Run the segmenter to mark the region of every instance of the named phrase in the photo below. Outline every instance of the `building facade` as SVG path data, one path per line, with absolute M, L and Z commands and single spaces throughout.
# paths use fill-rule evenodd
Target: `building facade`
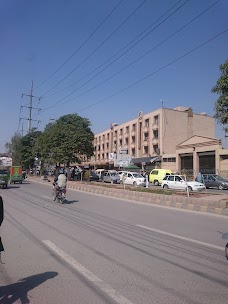
M 109 129 L 95 135 L 94 144 L 94 157 L 91 158 L 90 165 L 96 168 L 100 167 L 107 168 L 114 166 L 114 157 L 124 152 L 131 158 L 131 162 L 150 170 L 156 166 L 163 168 L 171 169 L 173 172 L 180 171 L 184 169 L 194 172 L 201 170 L 212 168 L 213 172 L 220 168 L 220 154 L 222 150 L 221 141 L 215 138 L 215 119 L 209 116 L 205 113 L 197 114 L 193 113 L 192 108 L 180 107 L 173 108 L 175 109 L 162 108 L 146 114 L 139 112 L 138 117 L 132 120 L 122 124 L 113 123 Z M 226 167 L 226 161 L 222 163 Z

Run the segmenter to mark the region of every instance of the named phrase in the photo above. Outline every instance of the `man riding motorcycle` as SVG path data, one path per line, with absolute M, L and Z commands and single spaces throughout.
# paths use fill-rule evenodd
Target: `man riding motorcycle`
M 66 191 L 67 183 L 67 177 L 65 175 L 63 170 L 62 169 L 59 171 L 59 175 L 55 177 L 53 184 L 53 199 L 55 202 L 57 195 L 58 191 L 61 187 L 61 189 L 65 189 Z

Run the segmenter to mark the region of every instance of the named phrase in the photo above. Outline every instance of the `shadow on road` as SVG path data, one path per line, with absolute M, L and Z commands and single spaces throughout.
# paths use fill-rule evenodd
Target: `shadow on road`
M 77 200 L 67 200 L 63 203 L 66 204 L 70 204 L 77 203 L 79 201 Z
M 45 272 L 43 273 L 24 278 L 15 283 L 5 286 L 1 286 L 0 289 L 0 303 L 3 304 L 12 304 L 19 300 L 21 301 L 21 304 L 26 304 L 31 302 L 28 298 L 28 292 L 33 289 L 40 285 L 49 279 L 51 279 L 58 275 L 58 273 L 56 272 Z

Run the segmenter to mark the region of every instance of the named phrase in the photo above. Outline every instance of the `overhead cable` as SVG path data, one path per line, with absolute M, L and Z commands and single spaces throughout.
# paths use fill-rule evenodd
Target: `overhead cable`
M 145 0 L 127 17 L 108 37 L 97 47 L 96 47 L 94 51 L 93 51 L 78 65 L 69 73 L 63 78 L 55 85 L 41 96 L 43 97 L 46 95 L 55 88 L 67 78 L 75 71 L 85 62 L 95 53 L 116 33 L 128 20 L 132 17 L 147 0 Z
M 198 46 L 194 48 L 186 53 L 167 64 L 137 81 L 130 85 L 107 97 L 99 101 L 81 109 L 79 112 L 88 109 L 97 105 L 108 100 L 113 97 L 123 92 L 140 83 L 154 75 L 161 71 L 177 62 L 187 56 L 204 46 L 214 40 L 227 32 L 228 32 L 228 28 L 223 31 L 204 42 Z

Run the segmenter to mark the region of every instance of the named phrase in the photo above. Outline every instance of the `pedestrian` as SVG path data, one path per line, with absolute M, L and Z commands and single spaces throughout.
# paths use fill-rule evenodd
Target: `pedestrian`
M 0 225 L 1 227 L 4 217 L 4 213 L 3 200 L 1 196 L 0 197 Z M 4 249 L 1 239 L 1 235 L 0 238 L 0 261 L 2 264 L 1 257 L 1 252 L 5 250 Z

